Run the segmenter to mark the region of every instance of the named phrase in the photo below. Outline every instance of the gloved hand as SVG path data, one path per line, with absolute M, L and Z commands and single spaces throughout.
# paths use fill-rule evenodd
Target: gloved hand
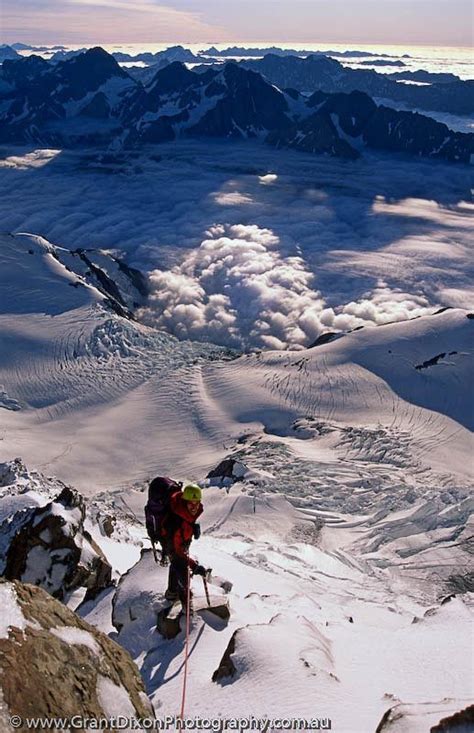
M 193 535 L 194 539 L 198 540 L 201 534 L 201 528 L 199 523 L 194 523 L 193 528 Z
M 194 575 L 200 575 L 203 577 L 205 577 L 207 573 L 206 567 L 205 569 L 204 566 L 198 564 L 194 569 L 193 572 Z

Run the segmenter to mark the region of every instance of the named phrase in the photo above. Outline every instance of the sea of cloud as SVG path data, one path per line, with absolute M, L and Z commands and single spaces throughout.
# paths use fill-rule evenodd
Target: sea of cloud
M 201 245 L 186 256 L 181 264 L 169 270 L 155 270 L 150 275 L 152 290 L 149 304 L 137 315 L 149 324 L 170 331 L 180 338 L 200 339 L 204 335 L 210 341 L 243 349 L 258 347 L 275 349 L 302 348 L 309 345 L 325 330 L 347 330 L 362 325 L 401 320 L 428 312 L 431 305 L 426 297 L 407 294 L 397 289 L 392 290 L 381 279 L 367 296 L 334 309 L 326 306 L 326 300 L 315 287 L 316 277 L 309 271 L 302 256 L 281 256 L 280 241 L 271 230 L 252 225 L 216 225 L 210 229 Z
M 0 164 L 0 216 L 3 230 L 35 232 L 64 247 L 109 248 L 149 274 L 151 293 L 148 305 L 138 315 L 145 321 L 185 338 L 207 340 L 239 348 L 302 348 L 311 344 L 321 332 L 407 319 L 449 305 L 473 308 L 472 219 L 474 208 L 470 202 L 470 171 L 467 167 L 370 154 L 355 162 L 268 149 L 259 143 L 180 142 L 102 160 L 95 152 L 2 149 Z

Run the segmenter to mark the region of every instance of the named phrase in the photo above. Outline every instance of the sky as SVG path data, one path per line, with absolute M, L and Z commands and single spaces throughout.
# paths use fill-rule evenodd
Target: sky
M 220 43 L 224 42 L 299 43 L 330 43 L 470 46 L 473 42 L 473 8 L 471 0 L 0 0 L 0 41 L 4 43 L 22 42 L 50 44 L 137 43 Z

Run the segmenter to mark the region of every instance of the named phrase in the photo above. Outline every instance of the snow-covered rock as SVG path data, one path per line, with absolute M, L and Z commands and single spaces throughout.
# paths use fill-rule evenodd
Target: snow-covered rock
M 71 718 L 75 716 L 97 719 L 121 715 L 136 718 L 154 718 L 153 708 L 147 697 L 138 670 L 125 650 L 41 589 L 25 584 L 0 580 L 0 596 L 2 600 L 2 628 L 0 632 L 0 653 L 2 664 L 0 679 L 1 696 L 7 715 L 48 719 L 58 717 Z
M 245 464 L 231 457 L 224 459 L 213 469 L 208 473 L 206 478 L 211 479 L 211 483 L 217 482 L 221 485 L 227 485 L 243 479 L 248 472 L 248 469 Z
M 0 463 L 0 573 L 4 572 L 7 554 L 14 537 L 31 515 L 33 510 L 44 506 L 56 496 L 60 494 L 65 487 L 64 483 L 53 477 L 47 477 L 36 471 L 29 470 L 20 458 Z
M 337 687 L 338 680 L 335 674 L 330 640 L 314 625 L 304 617 L 297 617 L 292 621 L 283 615 L 277 615 L 267 624 L 248 625 L 235 631 L 219 664 L 212 676 L 212 681 L 230 685 L 233 678 L 240 678 L 243 686 L 249 686 L 249 690 L 256 685 L 263 665 L 272 671 L 271 685 L 275 690 L 284 687 L 284 680 L 278 678 L 279 674 L 290 677 L 293 681 L 298 677 L 302 680 L 301 698 L 287 702 L 295 711 L 299 708 L 303 716 L 307 696 L 312 697 L 311 684 L 320 686 L 325 683 Z M 292 656 L 289 653 L 287 638 L 290 628 L 293 642 Z
M 65 487 L 56 499 L 44 506 L 21 512 L 20 517 L 13 516 L 11 524 L 16 528 L 9 545 L 4 551 L 5 560 L 3 574 L 9 581 L 14 579 L 40 586 L 59 599 L 64 600 L 70 594 L 80 588 L 84 588 L 88 597 L 93 597 L 101 590 L 110 584 L 112 569 L 100 548 L 84 528 L 85 512 L 85 501 L 76 490 Z
M 34 470 L 29 470 L 21 458 L 16 458 L 12 460 L 0 463 L 0 505 L 2 512 L 0 516 L 2 520 L 11 510 L 11 505 L 2 503 L 10 499 L 16 498 L 21 502 L 21 497 L 30 501 L 35 497 L 38 501 L 41 496 L 44 503 L 59 492 L 64 488 L 64 483 L 53 477 L 47 477 Z M 37 505 L 34 500 L 31 505 Z
M 467 701 L 446 699 L 436 703 L 432 702 L 407 705 L 401 703 L 389 709 L 384 715 L 376 729 L 376 733 L 471 733 L 474 728 L 474 705 L 469 705 Z
M 22 314 L 30 308 L 29 295 L 34 283 L 37 309 L 55 315 L 68 308 L 88 303 L 101 303 L 108 309 L 124 317 L 131 317 L 133 312 L 144 300 L 147 290 L 145 277 L 141 273 L 110 254 L 100 250 L 84 249 L 70 250 L 52 243 L 40 236 L 26 233 L 19 233 L 12 235 L 0 235 L 2 250 L 2 269 L 0 277 L 5 301 L 9 302 L 8 310 Z M 18 288 L 19 278 L 22 282 L 21 293 Z M 38 288 L 38 278 L 43 287 Z
M 144 617 L 151 616 L 156 624 L 156 614 L 170 603 L 164 600 L 164 592 L 167 586 L 168 568 L 160 565 L 155 562 L 152 551 L 148 549 L 143 551 L 139 562 L 122 577 L 117 589 L 114 599 L 112 620 L 114 625 L 119 631 L 132 622 L 139 620 L 143 621 Z

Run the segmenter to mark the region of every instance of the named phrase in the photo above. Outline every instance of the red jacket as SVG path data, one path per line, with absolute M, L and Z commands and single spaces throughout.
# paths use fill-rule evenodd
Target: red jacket
M 188 554 L 190 544 L 193 537 L 193 526 L 197 519 L 203 513 L 203 507 L 200 503 L 198 511 L 195 515 L 190 514 L 187 507 L 187 503 L 183 500 L 181 491 L 175 491 L 170 498 L 170 508 L 175 520 L 172 531 L 171 542 L 173 552 L 179 557 L 187 560 L 192 570 L 199 564 L 192 558 Z

